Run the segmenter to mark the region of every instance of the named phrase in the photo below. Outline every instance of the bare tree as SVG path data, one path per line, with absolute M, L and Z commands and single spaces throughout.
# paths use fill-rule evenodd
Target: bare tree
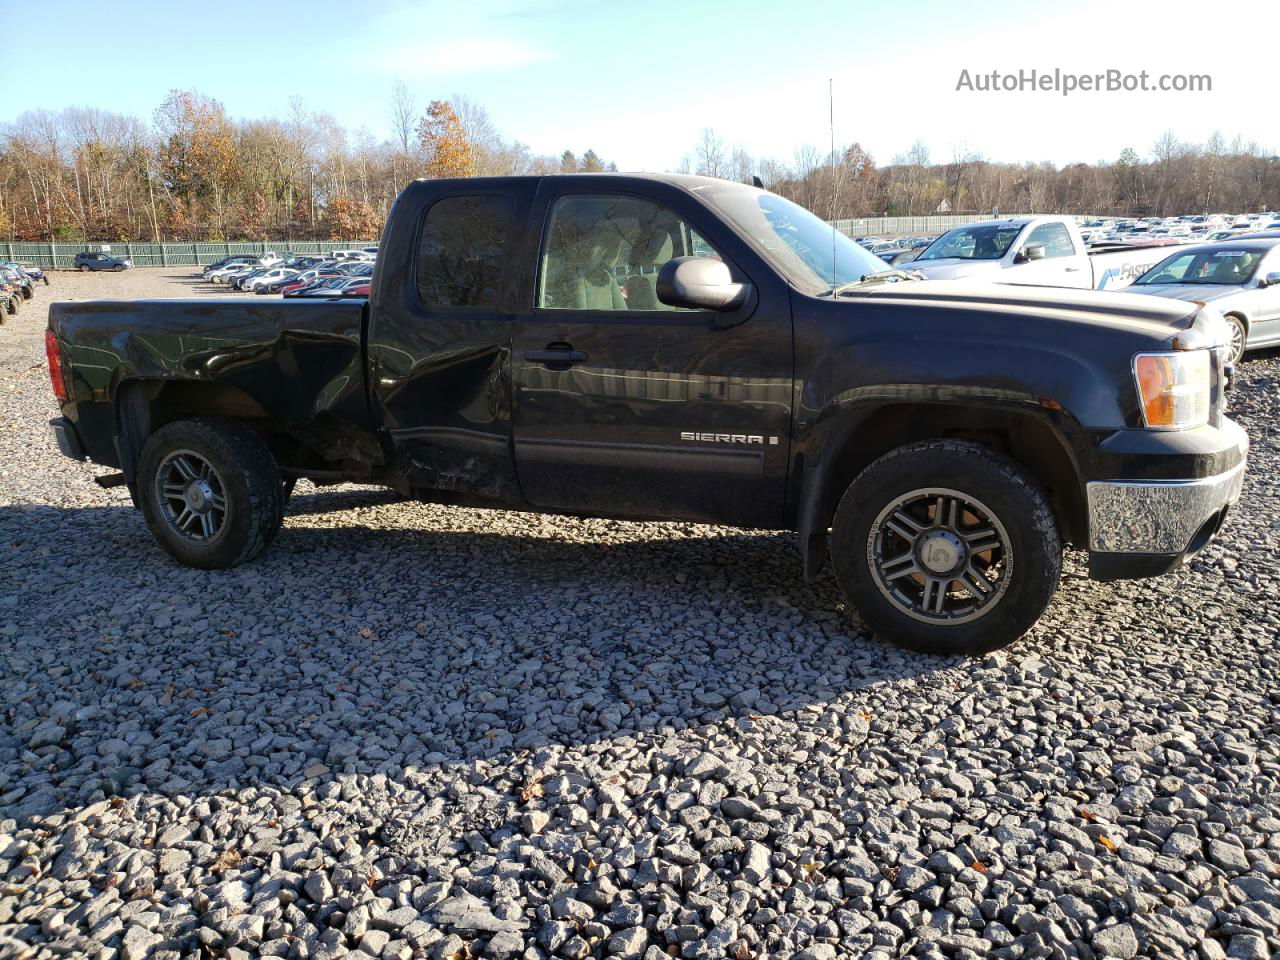
M 417 100 L 402 79 L 397 79 L 393 85 L 390 103 L 390 111 L 393 130 L 403 156 L 407 159 L 415 139 L 418 109 Z
M 718 137 L 713 128 L 704 128 L 697 149 L 697 165 L 696 172 L 701 175 L 711 177 L 723 177 L 727 171 L 724 143 L 722 139 Z

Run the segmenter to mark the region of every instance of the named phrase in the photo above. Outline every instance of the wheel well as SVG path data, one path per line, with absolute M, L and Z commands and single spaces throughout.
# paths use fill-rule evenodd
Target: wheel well
M 133 482 L 137 463 L 147 439 L 157 430 L 171 422 L 198 417 L 234 420 L 255 431 L 264 439 L 281 468 L 310 476 L 331 473 L 340 467 L 357 479 L 369 469 L 369 464 L 381 462 L 377 452 L 361 449 L 358 441 L 349 441 L 339 425 L 318 421 L 308 430 L 289 426 L 272 417 L 255 398 L 245 391 L 230 384 L 190 381 L 135 380 L 122 384 L 116 394 L 120 462 L 127 481 Z M 330 455 L 324 455 L 327 443 Z
M 923 440 L 951 438 L 975 442 L 1003 454 L 1023 466 L 1042 487 L 1051 506 L 1064 542 L 1082 542 L 1087 533 L 1086 505 L 1073 458 L 1051 425 L 1031 414 L 1005 409 L 965 409 L 931 405 L 907 404 L 882 407 L 845 437 L 821 487 L 825 492 L 818 507 L 816 530 L 826 531 L 841 496 L 859 473 L 879 457 L 907 444 Z
M 244 390 L 225 384 L 184 381 L 149 381 L 128 381 L 118 389 L 116 396 L 121 466 L 128 480 L 132 481 L 143 446 L 152 434 L 170 422 L 198 417 L 222 417 L 242 422 L 266 436 L 271 433 L 266 411 Z
M 1234 317 L 1240 321 L 1247 331 L 1250 327 L 1250 321 L 1245 315 L 1236 311 L 1228 311 L 1223 314 L 1224 317 Z

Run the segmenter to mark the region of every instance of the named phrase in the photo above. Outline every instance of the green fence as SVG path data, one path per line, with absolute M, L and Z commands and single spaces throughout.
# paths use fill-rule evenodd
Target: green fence
M 955 227 L 992 218 L 990 213 L 977 214 L 945 214 L 921 216 L 875 217 L 835 220 L 835 226 L 839 231 L 849 236 L 894 236 L 908 234 L 921 234 L 926 235 L 939 234 Z M 1002 213 L 1000 217 L 1017 216 L 1030 216 L 1034 214 Z
M 357 249 L 376 245 L 377 241 L 297 241 L 206 243 L 94 243 L 84 244 L 62 243 L 0 243 L 0 259 L 32 264 L 47 269 L 73 269 L 76 255 L 82 252 L 102 252 L 131 260 L 135 267 L 165 267 L 205 265 L 227 256 L 238 255 L 257 255 L 271 250 L 281 255 L 288 253 L 307 254 L 328 253 L 335 250 Z

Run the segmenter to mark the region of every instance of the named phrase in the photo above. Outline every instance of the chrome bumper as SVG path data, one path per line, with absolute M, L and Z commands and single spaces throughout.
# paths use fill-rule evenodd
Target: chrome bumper
M 1211 520 L 1220 519 L 1223 509 L 1236 501 L 1242 492 L 1245 464 L 1243 459 L 1236 467 L 1216 476 L 1192 480 L 1160 481 L 1101 481 L 1087 483 L 1090 550 L 1095 552 L 1175 555 L 1187 552 L 1193 541 Z

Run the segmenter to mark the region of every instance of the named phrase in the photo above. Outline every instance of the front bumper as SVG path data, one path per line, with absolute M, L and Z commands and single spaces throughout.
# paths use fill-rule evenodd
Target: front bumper
M 1146 479 L 1091 481 L 1086 486 L 1089 528 L 1090 576 L 1096 579 L 1109 580 L 1154 576 L 1174 570 L 1201 550 L 1222 527 L 1230 508 L 1241 496 L 1248 446 L 1247 434 L 1234 423 L 1225 420 L 1224 431 L 1230 440 L 1229 449 L 1218 452 L 1232 464 L 1216 474 L 1183 479 Z

